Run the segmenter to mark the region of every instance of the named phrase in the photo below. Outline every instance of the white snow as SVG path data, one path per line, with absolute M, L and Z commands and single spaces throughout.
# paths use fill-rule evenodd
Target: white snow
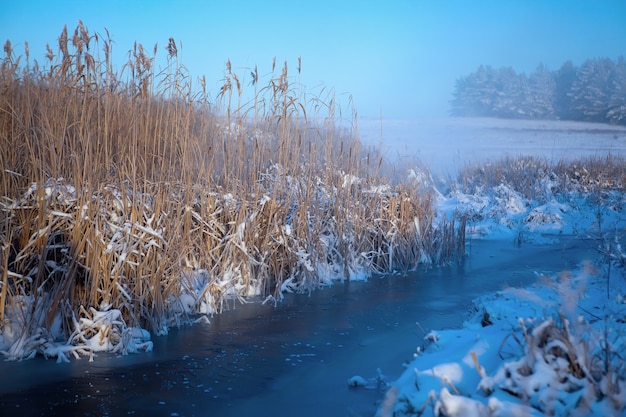
M 399 379 L 391 383 L 396 399 L 392 408 L 380 408 L 379 415 L 413 416 L 412 410 L 420 409 L 426 404 L 425 415 L 460 416 L 511 415 L 571 415 L 575 411 L 580 415 L 621 415 L 626 409 L 626 396 L 622 353 L 626 350 L 623 295 L 626 288 L 623 275 L 611 286 L 611 296 L 606 296 L 605 270 L 586 263 L 572 274 L 564 273 L 557 277 L 544 277 L 544 282 L 528 289 L 507 290 L 481 297 L 475 301 L 474 313 L 460 329 L 440 330 L 425 337 L 425 349 L 416 356 Z M 483 327 L 485 314 L 489 314 L 490 324 Z
M 614 233 L 626 230 L 626 198 L 622 192 L 605 193 L 600 205 L 583 192 L 555 195 L 554 179 L 547 175 L 543 177 L 541 198 L 529 200 L 506 184 L 468 194 L 456 189 L 438 196 L 439 215 L 451 218 L 455 211 L 466 214 L 468 239 L 497 239 L 528 243 L 551 244 L 561 235 L 579 235 L 595 239 L 604 249 L 604 257 L 594 263 L 581 263 L 577 269 L 552 276 L 538 276 L 537 284 L 529 288 L 504 290 L 475 299 L 472 314 L 460 329 L 431 330 L 417 348 L 417 353 L 398 379 L 391 382 L 379 372 L 376 378 L 351 377 L 348 386 L 388 390 L 378 412 L 380 416 L 438 415 L 445 416 L 496 416 L 571 415 L 574 409 L 579 415 L 622 415 L 626 410 L 626 378 L 623 355 L 626 350 L 626 282 L 623 268 L 610 268 L 614 264 L 625 263 L 626 257 Z M 500 156 L 514 146 L 517 151 L 537 153 L 554 158 L 607 151 L 623 155 L 626 128 L 572 123 L 542 122 L 539 127 L 520 121 L 510 123 L 475 120 L 454 120 L 446 129 L 428 137 L 420 136 L 414 154 L 436 164 L 435 168 L 450 169 L 493 156 Z M 7 315 L 14 319 L 0 332 L 0 350 L 8 359 L 27 359 L 38 353 L 64 361 L 71 355 L 108 351 L 123 354 L 152 350 L 149 331 L 127 326 L 118 310 L 105 305 L 86 311 L 74 323 L 74 332 L 65 343 L 55 341 L 55 336 L 41 331 L 28 333 L 21 328 L 32 319 L 28 315 L 46 315 L 34 308 L 34 299 L 25 297 L 7 306 Z M 172 303 L 180 316 L 195 311 L 208 315 L 215 313 L 210 286 L 221 286 L 227 294 L 238 282 L 239 266 L 233 265 L 225 269 L 224 277 L 212 277 L 199 268 L 187 277 L 187 286 Z M 120 263 L 127 254 L 122 237 L 131 229 L 147 238 L 148 246 L 158 246 L 163 240 L 160 229 L 149 218 L 142 224 L 122 223 L 115 211 L 111 211 L 108 250 L 120 252 Z M 60 179 L 55 186 L 44 188 L 48 198 L 55 193 L 61 199 L 73 199 L 75 190 Z M 420 171 L 412 168 L 407 171 L 410 180 L 420 184 L 433 180 Z M 300 263 L 309 272 L 315 270 L 307 252 L 300 248 L 296 253 Z M 393 138 L 383 138 L 396 153 L 410 152 L 406 143 L 395 143 Z M 588 144 L 588 135 L 598 129 L 603 136 L 602 146 Z M 293 277 L 282 282 L 281 293 L 296 290 Z M 359 185 L 359 178 L 345 175 L 343 187 Z M 553 135 L 552 144 L 538 143 L 537 133 Z M 389 193 L 389 185 L 371 186 L 369 193 Z M 453 142 L 446 144 L 449 160 L 442 160 L 438 153 L 447 139 Z M 283 239 L 290 239 L 294 232 L 288 223 L 283 228 Z M 247 225 L 243 221 L 236 230 L 240 243 Z M 363 277 L 362 271 L 350 269 L 351 278 Z M 228 193 L 223 199 L 235 205 L 237 199 Z M 128 290 L 118 284 L 118 290 L 129 300 Z M 258 288 L 247 288 L 248 295 L 258 294 Z M 120 212 L 123 208 L 122 200 L 113 200 Z M 265 205 L 270 197 L 262 196 L 258 204 Z M 24 198 L 37 191 L 34 183 Z M 415 225 L 418 235 L 421 227 L 416 217 Z M 407 352 L 415 351 L 415 346 L 407 346 Z M 467 123 L 475 123 L 469 131 Z
M 626 414 L 626 371 L 623 366 L 626 349 L 626 326 L 624 254 L 619 240 L 626 230 L 625 194 L 618 192 L 605 192 L 600 203 L 583 191 L 554 194 L 553 178 L 546 172 L 538 199 L 528 199 L 504 184 L 468 195 L 454 189 L 439 201 L 440 212 L 451 214 L 455 210 L 466 213 L 468 238 L 506 240 L 522 244 L 552 244 L 564 235 L 576 235 L 593 241 L 608 253 L 593 262 L 581 262 L 576 269 L 549 276 L 538 275 L 537 284 L 529 288 L 511 288 L 476 299 L 469 317 L 460 329 L 431 330 L 417 348 L 417 352 L 400 378 L 392 382 L 378 410 L 377 416 L 476 416 L 593 415 L 616 416 Z M 407 346 L 407 353 L 416 348 Z
M 584 122 L 544 120 L 513 120 L 490 118 L 474 118 L 446 117 L 409 120 L 382 119 L 382 131 L 380 119 L 359 119 L 359 132 L 361 140 L 366 144 L 377 147 L 381 143 L 385 157 L 395 162 L 396 167 L 403 166 L 406 160 L 414 157 L 424 162 L 434 174 L 453 174 L 460 168 L 490 160 L 497 160 L 504 156 L 527 155 L 541 155 L 552 161 L 556 162 L 560 160 L 584 156 L 609 154 L 626 156 L 626 127 Z

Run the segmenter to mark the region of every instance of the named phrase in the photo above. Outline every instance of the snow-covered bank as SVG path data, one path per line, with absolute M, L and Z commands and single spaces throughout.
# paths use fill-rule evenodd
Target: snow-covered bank
M 604 270 L 588 264 L 569 274 L 565 273 L 558 277 L 543 277 L 542 283 L 528 289 L 510 289 L 477 299 L 473 307 L 474 313 L 461 329 L 431 331 L 403 375 L 392 383 L 379 412 L 379 416 L 430 415 L 457 416 L 583 415 L 622 415 L 626 406 L 626 387 L 622 356 L 625 347 L 624 282 L 612 286 L 611 295 L 607 298 Z
M 463 240 L 462 225 L 457 227 L 452 217 L 436 219 L 428 190 L 422 190 L 417 180 L 396 187 L 386 184 L 367 185 L 363 179 L 339 171 L 330 184 L 318 177 L 314 185 L 291 175 L 275 164 L 265 173 L 262 194 L 234 196 L 197 187 L 190 190 L 175 184 L 157 184 L 140 194 L 126 185 L 106 185 L 94 192 L 79 190 L 62 179 L 50 179 L 44 184 L 33 183 L 19 199 L 0 201 L 0 209 L 6 214 L 0 227 L 15 233 L 3 242 L 4 260 L 0 315 L 0 352 L 8 359 L 19 360 L 41 355 L 67 362 L 68 356 L 89 355 L 103 351 L 125 354 L 152 349 L 149 332 L 165 335 L 170 327 L 207 320 L 229 303 L 246 302 L 249 297 L 264 296 L 268 302 L 278 302 L 286 292 L 309 292 L 338 280 L 362 280 L 375 273 L 416 268 L 417 264 L 446 262 L 453 258 L 457 239 Z M 303 193 L 315 194 L 310 198 L 302 197 Z
M 285 62 L 260 76 L 255 68 L 251 88 L 242 88 L 240 71 L 227 60 L 217 97 L 207 90 L 205 80 L 193 84 L 172 37 L 167 45 L 167 66 L 155 67 L 153 55 L 136 42 L 126 62 L 132 74 L 112 68 L 111 39 L 92 34 L 80 19 L 72 34 L 64 25 L 56 51 L 48 48 L 46 66 L 30 65 L 27 47 L 23 59 L 8 40 L 0 64 L 0 93 L 1 111 L 0 184 L 0 349 L 11 359 L 29 358 L 34 354 L 50 355 L 77 346 L 89 354 L 99 349 L 114 350 L 124 341 L 149 348 L 144 329 L 160 336 L 171 327 L 206 319 L 227 305 L 261 295 L 274 302 L 285 292 L 307 292 L 336 280 L 362 279 L 373 273 L 412 268 L 421 261 L 445 261 L 458 236 L 451 221 L 434 225 L 430 193 L 409 180 L 398 186 L 379 173 L 384 158 L 377 152 L 363 149 L 355 132 L 339 130 L 334 122 L 341 113 L 333 90 L 320 86 L 309 92 Z M 102 56 L 88 51 L 106 50 Z
M 378 411 L 380 417 L 428 415 L 442 416 L 621 415 L 626 411 L 626 373 L 623 353 L 626 349 L 626 277 L 624 273 L 626 255 L 621 245 L 626 227 L 626 197 L 622 189 L 604 190 L 588 193 L 574 187 L 563 193 L 552 193 L 555 177 L 544 175 L 544 192 L 535 200 L 524 197 L 505 183 L 469 195 L 455 189 L 440 200 L 442 211 L 461 210 L 468 214 L 468 233 L 475 239 L 507 239 L 522 245 L 528 242 L 550 245 L 558 242 L 561 234 L 577 234 L 593 240 L 598 248 L 598 258 L 592 262 L 582 262 L 576 269 L 548 276 L 538 273 L 536 286 L 520 289 L 511 288 L 476 299 L 467 320 L 461 329 L 432 330 L 420 344 L 402 376 L 390 384 Z

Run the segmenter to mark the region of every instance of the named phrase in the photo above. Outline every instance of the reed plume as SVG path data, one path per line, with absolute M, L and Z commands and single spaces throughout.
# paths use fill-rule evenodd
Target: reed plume
M 68 339 L 82 318 L 94 317 L 94 311 L 119 310 L 124 323 L 160 333 L 197 315 L 218 313 L 231 302 L 257 296 L 279 299 L 285 291 L 310 291 L 335 279 L 352 279 L 390 270 L 414 268 L 420 262 L 436 263 L 449 261 L 456 237 L 452 220 L 441 226 L 435 225 L 432 202 L 428 190 L 395 183 L 381 175 L 382 158 L 378 150 L 365 148 L 354 132 L 340 129 L 335 122 L 337 111 L 332 90 L 322 89 L 316 97 L 306 96 L 290 75 L 286 61 L 277 75 L 275 57 L 269 79 L 263 84 L 256 66 L 250 72 L 254 92 L 250 101 L 229 59 L 226 63 L 223 83 L 215 101 L 211 101 L 203 78 L 198 91 L 186 68 L 179 62 L 180 50 L 172 37 L 166 44 L 167 68 L 155 69 L 157 45 L 150 54 L 136 42 L 120 72 L 114 71 L 111 35 L 92 34 L 81 21 L 70 37 L 66 26 L 60 34 L 56 52 L 46 46 L 46 68 L 23 71 L 9 41 L 5 43 L 0 69 L 0 166 L 0 211 L 1 274 L 0 321 L 8 326 L 19 322 L 24 335 L 42 334 Z M 21 311 L 21 300 L 34 299 L 27 311 Z M 53 335 L 54 323 L 62 323 L 62 334 Z M 44 341 L 31 348 L 42 352 Z M 237 101 L 232 100 L 233 86 L 237 91 Z M 303 71 L 298 57 L 297 72 Z

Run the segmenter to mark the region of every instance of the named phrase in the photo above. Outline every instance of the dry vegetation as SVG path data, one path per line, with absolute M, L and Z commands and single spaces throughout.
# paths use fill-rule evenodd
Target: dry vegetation
M 186 68 L 179 62 L 177 46 L 172 38 L 167 45 L 167 68 L 155 70 L 156 45 L 151 55 L 137 43 L 120 71 L 113 66 L 110 37 L 89 33 L 81 21 L 73 34 L 64 29 L 58 40 L 58 50 L 49 47 L 44 66 L 30 59 L 27 43 L 23 55 L 17 56 L 8 40 L 0 66 L 0 198 L 1 279 L 0 324 L 20 323 L 23 337 L 34 335 L 52 339 L 55 325 L 65 337 L 74 334 L 79 318 L 89 317 L 92 310 L 119 309 L 126 323 L 160 333 L 195 314 L 219 312 L 227 300 L 259 295 L 278 297 L 284 291 L 309 291 L 334 279 L 348 279 L 377 272 L 414 268 L 421 262 L 437 263 L 451 259 L 457 250 L 463 253 L 463 225 L 452 220 L 436 222 L 429 190 L 412 184 L 392 184 L 381 175 L 384 162 L 376 150 L 362 149 L 355 133 L 336 128 L 333 96 L 306 98 L 284 64 L 281 70 L 274 65 L 264 86 L 256 68 L 250 71 L 254 92 L 250 101 L 245 101 L 240 78 L 227 61 L 222 87 L 215 101 L 210 99 L 203 78 L 196 89 Z
M 596 193 L 604 191 L 615 191 L 622 192 L 626 191 L 626 161 L 622 156 L 609 155 L 603 156 L 589 157 L 568 161 L 563 160 L 553 163 L 544 158 L 535 156 L 515 157 L 507 157 L 491 163 L 466 167 L 459 175 L 459 182 L 463 192 L 473 194 L 482 189 L 488 189 L 503 184 L 512 188 L 528 199 L 541 200 L 553 194 L 557 194 L 573 192 L 578 193 Z

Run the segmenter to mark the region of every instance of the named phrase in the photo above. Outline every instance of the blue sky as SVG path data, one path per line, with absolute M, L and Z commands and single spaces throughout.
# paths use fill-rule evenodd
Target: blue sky
M 351 113 L 346 101 L 350 95 L 359 116 L 412 119 L 427 116 L 446 116 L 455 80 L 484 64 L 496 67 L 511 66 L 517 70 L 530 72 L 541 62 L 556 70 L 566 59 L 580 65 L 586 58 L 626 56 L 626 0 L 581 1 L 577 0 L 474 1 L 448 0 L 343 1 L 339 0 L 291 1 L 213 1 L 75 1 L 0 0 L 0 41 L 10 39 L 19 54 L 23 49 L 23 42 L 28 40 L 32 57 L 43 61 L 46 41 L 53 47 L 65 23 L 71 32 L 80 18 L 92 33 L 108 29 L 115 43 L 114 55 L 122 65 L 135 41 L 142 43 L 149 52 L 158 41 L 160 57 L 165 58 L 164 48 L 170 35 L 182 43 L 182 62 L 194 76 L 205 74 L 213 96 L 217 94 L 227 58 L 242 77 L 248 74 L 246 69 L 258 65 L 260 75 L 269 73 L 274 55 L 279 65 L 286 60 L 294 77 L 298 56 L 302 57 L 302 73 L 298 80 L 306 90 L 314 92 L 322 85 L 332 88 L 347 114 Z

